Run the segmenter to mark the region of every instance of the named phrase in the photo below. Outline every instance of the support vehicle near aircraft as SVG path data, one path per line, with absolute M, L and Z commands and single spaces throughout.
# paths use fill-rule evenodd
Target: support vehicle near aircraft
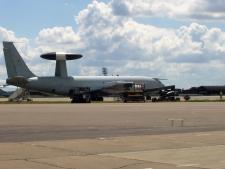
M 61 53 L 52 52 L 52 53 L 41 54 L 41 58 L 49 60 L 56 60 L 55 76 L 47 76 L 43 77 L 35 75 L 28 67 L 20 55 L 12 42 L 3 41 L 3 48 L 8 78 L 5 82 L 9 85 L 12 85 L 23 88 L 23 89 L 36 91 L 55 94 L 70 97 L 72 103 L 88 103 L 92 101 L 103 101 L 103 96 L 117 96 L 121 97 L 124 102 L 135 100 L 140 100 L 145 101 L 146 98 L 149 98 L 149 93 L 154 90 L 161 90 L 168 87 L 163 84 L 159 79 L 142 76 L 68 76 L 67 70 L 66 61 L 71 60 L 78 59 L 83 56 L 79 54 Z

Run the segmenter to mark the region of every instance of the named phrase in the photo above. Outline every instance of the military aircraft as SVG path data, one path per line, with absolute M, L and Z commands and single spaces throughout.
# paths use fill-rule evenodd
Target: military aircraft
M 41 77 L 34 74 L 28 67 L 20 55 L 12 42 L 4 41 L 3 46 L 5 61 L 8 77 L 6 81 L 7 85 L 12 85 L 23 88 L 29 90 L 38 91 L 42 92 L 55 94 L 60 95 L 67 96 L 71 98 L 73 103 L 79 102 L 80 103 L 88 103 L 94 100 L 102 101 L 104 96 L 108 96 L 111 95 L 116 96 L 120 96 L 125 103 L 128 97 L 126 91 L 133 87 L 137 88 L 141 88 L 145 97 L 147 96 L 149 91 L 165 88 L 167 87 L 158 79 L 142 76 L 69 76 L 67 73 L 66 61 L 71 60 L 78 59 L 83 56 L 79 54 L 63 53 L 55 53 L 57 52 L 42 54 L 41 57 L 42 58 L 50 60 L 56 60 L 55 76 L 49 76 Z

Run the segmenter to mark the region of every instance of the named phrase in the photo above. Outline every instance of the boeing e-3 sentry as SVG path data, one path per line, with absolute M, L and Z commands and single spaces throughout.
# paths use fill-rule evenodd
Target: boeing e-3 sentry
M 102 101 L 104 96 L 114 95 L 120 96 L 125 103 L 127 99 L 126 92 L 128 88 L 135 86 L 143 89 L 145 99 L 149 90 L 161 89 L 165 87 L 159 79 L 141 76 L 68 76 L 67 72 L 66 61 L 71 60 L 78 59 L 83 56 L 79 54 L 72 54 L 66 53 L 64 54 L 55 52 L 51 53 L 42 54 L 41 57 L 45 59 L 52 60 L 56 60 L 55 76 L 47 76 L 43 77 L 37 76 L 29 69 L 20 55 L 12 42 L 3 41 L 3 48 L 8 78 L 5 82 L 9 85 L 12 85 L 23 88 L 25 89 L 66 96 L 70 97 L 72 99 L 71 103 L 80 102 L 86 103 L 95 100 Z

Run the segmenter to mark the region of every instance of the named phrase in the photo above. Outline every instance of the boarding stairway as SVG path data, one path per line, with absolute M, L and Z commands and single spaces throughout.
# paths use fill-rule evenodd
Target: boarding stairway
M 17 90 L 11 94 L 8 98 L 9 101 L 13 102 L 17 101 L 15 102 L 26 101 L 32 101 L 30 97 L 30 94 L 28 90 L 21 88 L 17 88 Z

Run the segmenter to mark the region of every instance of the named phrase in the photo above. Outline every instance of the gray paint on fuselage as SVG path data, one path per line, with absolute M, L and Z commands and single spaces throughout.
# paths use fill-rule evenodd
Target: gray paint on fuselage
M 72 95 L 74 94 L 73 90 L 76 88 L 81 88 L 85 87 L 90 88 L 91 93 L 107 93 L 107 94 L 123 92 L 125 91 L 120 91 L 124 84 L 133 83 L 144 84 L 146 89 L 153 89 L 165 87 L 159 80 L 141 76 L 77 76 L 71 77 L 73 76 L 68 77 L 66 72 L 66 68 L 64 62 L 56 71 L 56 77 L 35 77 L 35 73 L 34 75 L 27 66 L 12 42 L 3 42 L 5 60 L 6 62 L 6 66 L 8 75 L 7 84 L 13 85 L 27 89 L 43 92 L 53 93 L 67 96 L 68 94 Z M 57 60 L 55 61 L 64 60 L 62 61 L 73 59 L 70 54 L 61 54 L 52 53 L 48 54 L 43 54 L 44 58 Z M 79 58 L 82 55 L 71 54 L 74 56 Z
M 145 89 L 150 89 L 163 87 L 164 86 L 161 82 L 151 78 L 142 76 L 72 76 L 68 77 L 64 77 L 66 78 L 60 77 L 37 77 L 29 78 L 26 87 L 32 90 L 37 90 L 45 92 L 51 92 L 54 90 L 56 94 L 64 95 L 68 95 L 69 91 L 77 87 L 89 87 L 91 91 L 93 91 L 100 90 L 105 87 L 107 83 L 114 82 L 132 82 L 136 83 L 145 84 Z

